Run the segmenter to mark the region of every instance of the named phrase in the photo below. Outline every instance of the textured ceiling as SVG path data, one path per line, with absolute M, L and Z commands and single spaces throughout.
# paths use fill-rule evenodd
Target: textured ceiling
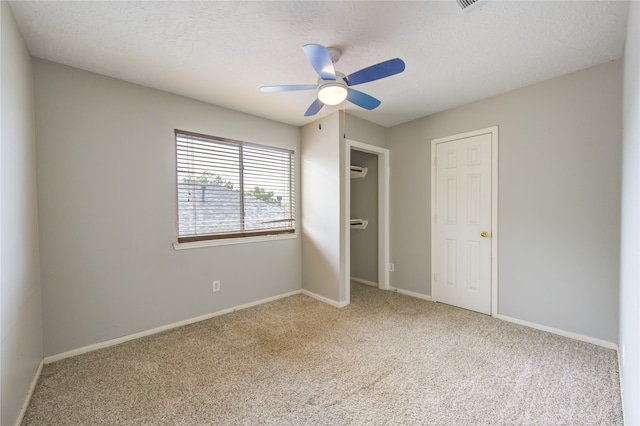
M 312 120 L 302 116 L 315 97 L 314 91 L 275 93 L 259 92 L 262 85 L 293 84 L 315 84 L 317 77 L 303 53 L 302 45 L 310 43 L 339 47 L 344 53 L 335 69 L 347 74 L 394 57 L 404 59 L 406 72 L 385 79 L 361 85 L 357 88 L 383 101 L 376 110 L 366 111 L 347 103 L 347 112 L 384 126 L 391 126 L 557 76 L 620 58 L 623 52 L 628 3 L 620 1 L 490 1 L 471 11 L 462 11 L 454 0 L 416 2 L 308 2 L 262 1 L 258 2 L 76 1 L 11 1 L 10 5 L 30 51 L 34 56 L 193 98 L 232 109 L 295 125 L 302 125 Z M 324 114 L 340 107 L 325 107 L 320 114 Z

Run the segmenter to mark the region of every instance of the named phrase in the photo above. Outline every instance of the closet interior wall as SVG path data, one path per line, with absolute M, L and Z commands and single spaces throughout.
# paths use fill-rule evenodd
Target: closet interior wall
M 352 225 L 351 230 L 350 260 L 351 280 L 378 287 L 378 155 L 351 149 L 351 165 L 368 169 L 365 176 L 351 179 L 351 197 L 350 202 L 351 218 L 366 221 L 366 227 Z

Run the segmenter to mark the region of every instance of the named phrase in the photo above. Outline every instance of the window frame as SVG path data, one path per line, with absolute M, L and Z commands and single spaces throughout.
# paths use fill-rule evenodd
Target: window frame
M 173 248 L 179 249 L 262 241 L 296 238 L 298 234 L 296 223 L 296 149 L 284 148 L 225 138 L 182 130 L 174 128 L 174 147 L 176 172 L 175 177 L 176 205 L 176 241 Z M 290 206 L 288 218 L 278 220 L 290 221 L 290 226 L 282 228 L 241 230 L 217 233 L 206 233 L 195 235 L 180 236 L 180 183 L 181 175 L 180 164 L 179 137 L 194 138 L 215 143 L 235 145 L 239 148 L 238 171 L 240 177 L 238 184 L 240 215 L 240 228 L 245 226 L 247 212 L 244 207 L 246 196 L 250 194 L 244 186 L 244 178 L 245 172 L 243 168 L 244 148 L 284 153 L 289 156 L 288 179 L 288 186 Z

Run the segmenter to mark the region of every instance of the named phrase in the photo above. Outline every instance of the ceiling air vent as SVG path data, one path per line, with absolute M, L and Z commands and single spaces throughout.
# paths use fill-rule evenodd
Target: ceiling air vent
M 456 1 L 463 11 L 471 11 L 476 9 L 486 2 L 488 2 L 488 0 L 456 0 Z

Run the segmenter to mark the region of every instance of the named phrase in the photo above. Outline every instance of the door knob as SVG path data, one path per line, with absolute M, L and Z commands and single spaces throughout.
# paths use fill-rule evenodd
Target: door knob
M 488 237 L 489 235 L 490 234 L 486 231 L 482 231 L 484 232 L 481 232 L 481 236 L 484 237 Z

